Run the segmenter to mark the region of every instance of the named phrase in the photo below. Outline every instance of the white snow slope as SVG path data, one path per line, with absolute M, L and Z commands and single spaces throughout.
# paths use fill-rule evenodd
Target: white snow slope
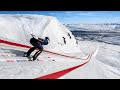
M 27 45 L 30 45 L 29 42 L 30 37 L 28 32 L 32 32 L 38 35 L 38 36 L 45 37 L 46 35 L 50 37 L 50 40 L 54 39 L 55 40 L 57 37 L 57 41 L 52 41 L 51 40 L 51 44 L 47 47 L 46 45 L 45 49 L 52 51 L 60 52 L 60 53 L 71 56 L 74 56 L 78 58 L 87 58 L 86 55 L 93 53 L 96 49 L 97 47 L 97 50 L 91 58 L 89 62 L 81 67 L 78 68 L 58 78 L 59 79 L 110 79 L 119 79 L 120 77 L 120 63 L 119 59 L 120 53 L 119 54 L 120 48 L 120 46 L 115 45 L 111 45 L 103 43 L 94 42 L 88 41 L 79 41 L 77 47 L 76 46 L 76 41 L 74 37 L 71 33 L 70 31 L 69 31 L 58 22 L 55 18 L 51 17 L 44 16 L 34 15 L 1 15 L 0 26 L 0 39 L 8 40 L 12 42 L 15 42 Z M 80 65 L 88 61 L 88 60 L 79 59 L 71 58 L 63 56 L 52 54 L 48 52 L 42 52 L 42 53 L 39 57 L 40 61 L 36 62 L 3 62 L 6 60 L 26 60 L 26 58 L 24 57 L 20 57 L 22 54 L 28 50 L 28 48 L 26 48 L 10 45 L 5 44 L 1 42 L 0 45 L 0 78 L 3 79 L 33 79 L 46 75 L 50 74 L 70 68 L 75 66 Z M 63 42 L 61 38 L 62 38 L 62 36 L 66 37 L 66 39 L 67 43 L 60 47 L 60 46 L 56 44 L 61 40 L 61 44 Z M 47 24 L 50 18 L 53 18 L 48 25 L 42 23 L 44 23 L 46 19 L 47 21 L 46 22 Z M 45 29 L 37 29 L 38 27 L 33 25 L 37 25 L 41 27 L 46 26 Z M 31 19 L 31 23 L 28 24 L 26 17 L 30 19 Z M 39 24 L 34 24 L 35 22 L 35 16 Z M 71 39 L 67 35 L 68 31 L 70 33 Z M 48 31 L 44 31 L 46 30 L 51 30 L 49 34 Z M 53 28 L 57 26 L 57 29 Z M 23 28 L 22 26 L 27 26 Z M 25 23 L 23 25 L 22 21 L 23 22 Z M 59 27 L 58 23 L 59 24 L 61 25 Z M 40 18 L 38 21 L 38 17 Z M 16 18 L 15 20 L 12 18 Z M 45 32 L 41 33 L 43 31 Z M 64 51 L 64 52 L 61 51 L 65 50 Z M 55 44 L 56 46 L 53 45 Z
M 74 37 L 71 32 L 58 21 L 55 17 L 39 15 L 35 15 L 23 14 L 25 15 L 19 14 L 14 14 L 16 15 L 8 14 L 1 14 L 0 17 L 0 38 L 7 40 L 12 41 L 23 44 L 28 45 L 30 45 L 29 41 L 31 37 L 30 33 L 32 33 L 37 36 L 40 37 L 45 38 L 43 37 L 48 36 L 50 38 L 50 42 L 49 45 L 48 45 L 43 48 L 56 52 L 79 52 L 78 46 Z M 65 39 L 66 43 L 64 43 L 64 41 L 63 36 Z M 72 47 L 72 51 L 71 49 Z

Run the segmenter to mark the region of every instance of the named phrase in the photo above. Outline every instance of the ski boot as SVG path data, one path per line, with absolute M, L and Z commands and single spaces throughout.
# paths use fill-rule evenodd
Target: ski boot
M 30 59 L 27 61 L 34 61 L 32 56 L 29 56 L 26 58 Z
M 23 55 L 23 57 L 27 57 L 27 54 L 26 51 Z

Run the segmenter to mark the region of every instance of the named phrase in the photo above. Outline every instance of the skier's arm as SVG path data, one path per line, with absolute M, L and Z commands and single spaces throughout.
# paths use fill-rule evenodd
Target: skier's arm
M 41 40 L 37 39 L 41 42 L 45 42 L 42 40 Z
M 37 39 L 41 42 L 43 42 L 45 41 L 39 38 Z
M 33 38 L 34 38 L 41 42 L 44 42 L 44 40 L 39 38 L 32 34 L 31 34 Z

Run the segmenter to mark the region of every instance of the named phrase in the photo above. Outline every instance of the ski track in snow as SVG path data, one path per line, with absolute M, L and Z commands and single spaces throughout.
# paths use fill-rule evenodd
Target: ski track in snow
M 93 42 L 83 41 L 79 41 L 81 51 L 86 55 L 89 53 L 91 53 L 99 44 L 99 47 L 98 52 L 97 52 L 95 57 L 92 57 L 91 61 L 89 63 L 82 67 L 72 71 L 63 76 L 57 79 L 78 79 L 87 78 L 85 79 L 94 78 L 104 78 L 102 79 L 109 78 L 120 78 L 119 63 L 115 63 L 115 61 L 120 62 L 116 60 L 119 55 L 118 49 L 115 48 L 120 46 L 116 46 L 109 45 L 102 43 Z M 58 61 L 50 61 L 52 62 L 45 61 L 45 60 L 50 58 L 52 55 L 49 57 L 50 56 L 45 57 L 46 54 L 42 53 L 43 54 L 39 56 L 44 59 L 45 59 L 44 61 L 34 62 L 19 62 L 21 63 L 15 62 L 0 62 L 0 78 L 8 78 L 10 79 L 19 78 L 21 79 L 28 78 L 26 79 L 33 78 L 31 79 L 46 75 L 52 73 L 69 68 L 80 64 L 83 61 L 77 61 L 74 60 L 67 62 L 67 58 L 62 57 L 59 61 L 59 58 L 54 55 L 52 56 L 57 59 L 58 59 Z M 109 57 L 109 53 L 110 54 L 113 56 L 110 57 L 114 56 L 114 53 L 112 55 L 111 51 L 118 53 L 115 55 L 118 55 L 115 60 L 113 57 L 114 62 L 113 63 L 111 62 L 110 58 L 107 59 L 107 60 L 104 58 Z M 104 54 L 106 50 L 106 49 L 110 51 L 108 52 L 108 56 L 104 56 Z M 18 48 L 15 48 L 21 51 L 27 51 L 25 50 L 27 49 L 23 50 L 25 49 L 22 50 Z M 111 47 L 115 47 L 111 49 L 113 50 L 109 50 L 109 49 Z M 14 48 L 6 46 L 11 50 L 10 48 Z M 7 54 L 11 54 L 9 51 Z M 91 46 L 91 48 L 87 48 L 90 46 Z M 5 45 L 1 48 L 5 47 Z M 111 66 L 110 61 L 112 64 Z M 47 55 L 49 55 L 48 53 Z M 102 54 L 103 56 L 101 56 Z M 95 46 L 92 46 L 93 45 Z
M 39 56 L 41 56 L 43 61 L 44 61 L 45 64 L 46 62 L 45 63 L 47 57 L 47 59 L 50 59 L 55 59 L 53 60 L 57 59 L 57 61 L 60 61 L 59 65 L 55 64 L 58 66 L 55 68 L 55 71 L 59 70 L 58 71 L 62 69 L 60 68 L 68 69 L 67 68 L 65 68 L 69 66 L 70 69 L 70 66 L 73 66 L 75 65 L 73 64 L 74 62 L 76 66 L 77 65 L 81 63 L 83 63 L 83 61 L 79 61 L 74 59 L 71 59 L 73 61 L 70 61 L 70 59 L 71 58 L 66 59 L 68 58 L 58 56 L 56 57 L 56 55 L 53 55 L 54 58 L 52 58 L 52 55 L 50 54 L 51 55 L 47 54 L 50 56 L 44 57 L 47 55 L 43 53 Z M 2 70 L 2 73 L 5 73 L 0 76 L 2 77 L 0 78 L 5 78 L 3 77 L 8 78 L 27 78 L 32 77 L 32 79 L 34 75 L 32 74 L 29 76 L 30 71 L 27 76 L 27 74 L 23 74 L 27 71 L 26 70 L 22 71 L 20 68 L 20 71 L 18 67 L 18 73 L 16 73 L 14 74 L 14 70 L 15 71 L 11 66 L 11 68 L 9 67 L 10 71 L 13 71 L 13 74 L 13 75 L 8 76 L 9 74 L 10 73 L 11 75 L 11 72 L 8 72 L 7 73 L 8 69 L 9 68 L 5 69 L 7 68 L 0 68 L 6 70 L 7 70 L 6 73 L 5 71 L 3 72 Z M 19 49 L 21 53 L 21 50 L 23 54 L 24 49 L 23 52 L 21 49 L 17 48 L 16 46 L 15 50 L 16 49 L 15 51 L 14 48 L 10 46 L 8 45 L 5 46 L 5 45 L 2 47 L 1 45 L 2 48 L 0 49 L 4 51 L 9 54 L 5 54 L 5 55 L 10 55 L 11 54 L 12 56 L 11 52 L 12 54 L 12 51 L 16 52 L 16 53 L 15 57 L 13 53 L 13 55 L 13 59 L 12 58 L 11 56 L 5 56 L 7 57 L 3 56 L 2 55 L 2 59 L 10 59 L 11 57 L 11 61 L 12 60 L 17 59 L 18 58 L 17 55 L 19 51 Z M 46 64 L 47 68 L 46 68 L 40 72 L 43 74 L 47 71 L 48 74 L 51 70 L 52 73 L 54 70 L 54 69 L 49 68 L 52 66 Z M 63 66 L 65 64 L 62 64 L 62 68 L 61 66 L 59 66 L 61 62 L 61 61 L 65 63 L 67 65 Z M 67 61 L 70 62 L 72 62 L 72 64 L 68 63 L 70 64 L 67 64 Z M 30 65 L 28 68 L 25 68 L 29 70 L 30 69 L 31 69 Z M 22 57 L 18 57 L 20 58 L 18 59 L 22 59 Z M 32 69 L 34 72 L 33 68 L 32 66 Z M 78 63 L 75 63 L 76 61 Z M 14 69 L 16 67 L 15 65 Z M 40 60 L 39 62 L 41 63 Z M 22 61 L 21 63 L 23 64 Z M 22 66 L 17 66 L 20 67 Z M 7 49 L 5 48 L 9 48 Z M 36 63 L 38 63 L 37 61 Z M 8 66 L 10 65 L 6 65 Z M 23 76 L 24 75 L 26 76 Z M 7 51 L 6 50 L 8 51 L 6 52 Z

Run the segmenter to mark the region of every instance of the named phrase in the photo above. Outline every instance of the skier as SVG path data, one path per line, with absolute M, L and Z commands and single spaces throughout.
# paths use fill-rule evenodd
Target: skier
M 64 37 L 63 36 L 64 44 L 66 44 L 66 41 Z
M 40 54 L 43 50 L 43 46 L 41 45 L 48 45 L 49 41 L 49 38 L 47 37 L 44 38 L 46 39 L 38 38 L 34 35 L 32 34 L 31 33 L 32 37 L 30 40 L 30 43 L 35 47 L 30 48 L 26 54 L 25 52 L 26 55 L 24 56 L 28 57 L 29 61 L 32 61 L 30 55 L 36 48 L 39 49 L 33 56 L 32 59 L 33 57 L 33 61 L 36 60 L 36 59 Z

